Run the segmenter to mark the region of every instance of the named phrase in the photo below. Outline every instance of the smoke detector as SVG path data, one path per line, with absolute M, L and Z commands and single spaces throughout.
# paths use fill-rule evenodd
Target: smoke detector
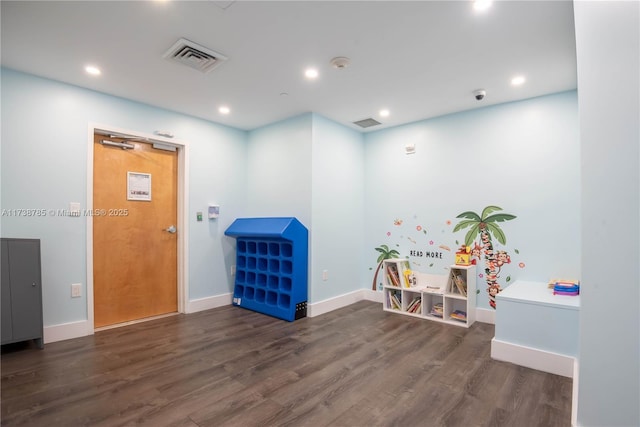
M 227 60 L 226 56 L 186 39 L 180 38 L 163 56 L 164 58 L 170 60 L 197 70 L 203 73 L 208 73 L 218 66 L 223 62 Z
M 330 63 L 332 67 L 338 69 L 342 69 L 347 68 L 350 64 L 351 60 L 349 58 L 345 57 L 336 57 L 332 59 L 331 59 Z

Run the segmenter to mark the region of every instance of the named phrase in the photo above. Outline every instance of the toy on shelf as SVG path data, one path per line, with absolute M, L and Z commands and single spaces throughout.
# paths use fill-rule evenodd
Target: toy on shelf
M 463 245 L 455 252 L 455 265 L 468 266 L 472 264 L 471 257 L 471 247 Z
M 415 275 L 411 269 L 406 268 L 403 273 L 405 281 L 405 286 L 408 287 L 415 287 L 417 284 L 417 279 Z

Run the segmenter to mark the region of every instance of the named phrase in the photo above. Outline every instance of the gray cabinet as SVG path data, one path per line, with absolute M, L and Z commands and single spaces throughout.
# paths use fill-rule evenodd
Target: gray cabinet
M 2 238 L 0 254 L 2 259 L 1 282 L 1 344 L 4 344 L 35 339 L 38 347 L 43 348 L 42 290 L 40 254 L 40 241 L 36 239 L 24 239 Z

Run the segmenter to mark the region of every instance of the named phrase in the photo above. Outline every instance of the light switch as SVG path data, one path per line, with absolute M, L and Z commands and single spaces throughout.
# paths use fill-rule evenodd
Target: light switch
M 82 285 L 83 284 L 77 283 L 71 285 L 71 296 L 72 298 L 76 298 L 81 297 L 81 293 Z

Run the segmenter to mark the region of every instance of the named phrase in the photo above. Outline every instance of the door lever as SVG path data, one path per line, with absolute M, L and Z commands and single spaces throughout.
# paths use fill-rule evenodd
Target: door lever
M 175 234 L 177 230 L 175 226 L 173 225 L 169 226 L 165 231 L 166 231 L 172 234 Z

